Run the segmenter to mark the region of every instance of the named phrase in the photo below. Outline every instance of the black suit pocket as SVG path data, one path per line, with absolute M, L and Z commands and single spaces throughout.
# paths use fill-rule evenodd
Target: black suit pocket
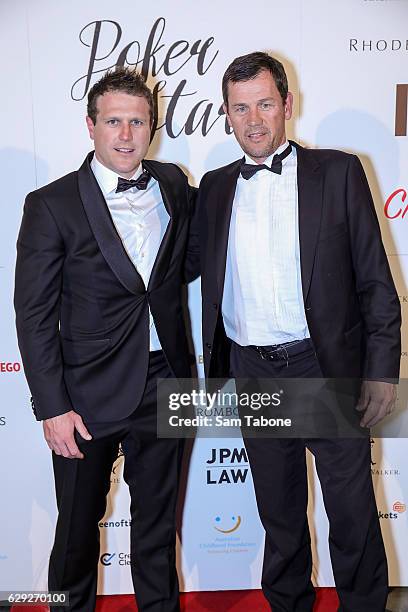
M 105 355 L 111 343 L 111 339 L 83 340 L 74 340 L 63 338 L 61 336 L 61 344 L 64 362 L 68 365 L 78 366 L 79 365 L 83 365 L 96 360 Z

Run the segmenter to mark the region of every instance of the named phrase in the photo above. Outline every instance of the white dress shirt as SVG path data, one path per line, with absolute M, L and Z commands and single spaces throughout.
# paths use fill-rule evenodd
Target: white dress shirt
M 223 320 L 227 336 L 241 346 L 252 345 L 262 346 L 285 343 L 310 336 L 305 315 L 302 290 L 300 261 L 297 182 L 297 161 L 296 150 L 292 146 L 292 151 L 282 162 L 282 174 L 278 175 L 266 169 L 259 171 L 248 181 L 239 176 L 234 199 L 230 224 L 222 308 Z M 282 153 L 288 145 L 286 141 L 263 163 L 270 166 L 275 153 Z M 256 163 L 247 156 L 246 163 Z
M 91 167 L 103 194 L 114 224 L 129 257 L 142 278 L 146 288 L 147 288 L 155 260 L 169 221 L 169 216 L 164 205 L 158 182 L 152 176 L 146 190 L 139 190 L 135 187 L 123 192 L 116 193 L 117 184 L 119 175 L 101 164 L 95 154 L 91 162 Z M 149 307 L 150 351 L 161 350 L 161 346 Z M 142 174 L 143 170 L 141 164 L 131 179 L 136 179 Z

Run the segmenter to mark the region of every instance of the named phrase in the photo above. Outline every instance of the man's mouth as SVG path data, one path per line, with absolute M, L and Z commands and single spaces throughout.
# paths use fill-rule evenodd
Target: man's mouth
M 261 138 L 267 134 L 267 132 L 263 131 L 258 131 L 256 132 L 249 133 L 248 132 L 247 137 L 253 140 L 257 140 L 257 139 Z
M 126 148 L 120 147 L 122 148 L 115 148 L 116 151 L 123 154 L 130 154 L 134 152 L 134 149 L 132 148 Z

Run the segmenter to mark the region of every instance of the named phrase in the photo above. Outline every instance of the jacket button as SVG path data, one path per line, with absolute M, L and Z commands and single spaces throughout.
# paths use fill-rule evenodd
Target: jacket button
M 213 348 L 211 347 L 213 346 L 209 343 L 206 343 L 206 347 L 209 349 Z
M 214 309 L 218 309 L 218 303 L 213 303 L 213 307 Z

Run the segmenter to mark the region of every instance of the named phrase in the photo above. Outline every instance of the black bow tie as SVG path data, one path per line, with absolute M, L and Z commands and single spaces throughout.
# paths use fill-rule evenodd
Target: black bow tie
M 252 164 L 242 163 L 240 172 L 242 177 L 246 180 L 250 179 L 254 174 L 260 170 L 265 169 L 277 174 L 282 174 L 282 160 L 286 158 L 290 154 L 291 150 L 291 145 L 289 144 L 287 148 L 280 154 L 274 155 L 271 166 L 270 167 L 264 164 Z
M 121 177 L 118 177 L 118 184 L 116 189 L 116 193 L 126 191 L 131 188 L 135 187 L 140 190 L 145 190 L 150 180 L 151 176 L 145 169 L 142 174 L 135 180 L 131 180 L 125 179 Z

